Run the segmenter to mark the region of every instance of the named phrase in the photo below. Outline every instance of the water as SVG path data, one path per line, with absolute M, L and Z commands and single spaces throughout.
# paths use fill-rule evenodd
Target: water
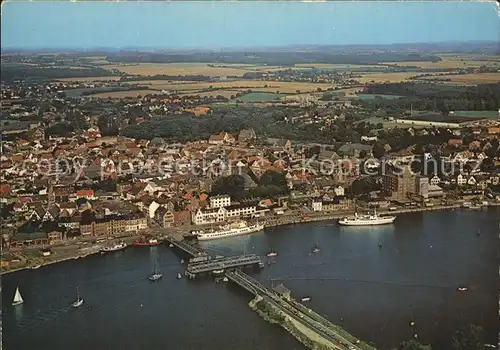
M 372 342 L 380 349 L 388 349 L 411 337 L 410 319 L 414 319 L 420 339 L 425 343 L 432 343 L 433 348 L 447 350 L 454 330 L 469 323 L 481 324 L 486 330 L 488 343 L 497 343 L 497 253 L 499 208 L 486 211 L 456 211 L 401 214 L 394 225 L 362 228 L 338 227 L 333 221 L 268 229 L 262 233 L 202 243 L 204 248 L 214 253 L 233 254 L 254 252 L 263 255 L 272 249 L 280 253 L 275 262 L 253 275 L 268 285 L 280 279 L 297 298 L 307 295 L 312 297 L 311 307 L 364 340 Z M 252 297 L 237 286 L 215 283 L 209 278 L 193 281 L 175 279 L 177 273 L 184 271 L 179 261 L 184 256 L 162 244 L 157 247 L 133 247 L 123 251 L 10 274 L 2 276 L 3 332 L 5 349 L 241 349 L 305 349 L 293 337 L 276 325 L 269 325 L 248 308 L 247 303 Z M 160 282 L 151 283 L 146 279 L 152 270 L 151 262 L 156 253 L 164 276 Z M 15 289 L 18 285 L 25 301 L 24 305 L 13 308 L 11 304 Z M 69 305 L 75 300 L 77 285 L 86 303 L 80 309 L 72 309 Z M 468 285 L 469 292 L 456 292 L 458 285 Z M 317 243 L 322 250 L 311 255 L 311 248 Z M 384 243 L 380 250 L 377 244 L 380 240 Z M 475 236 L 479 227 L 482 235 Z

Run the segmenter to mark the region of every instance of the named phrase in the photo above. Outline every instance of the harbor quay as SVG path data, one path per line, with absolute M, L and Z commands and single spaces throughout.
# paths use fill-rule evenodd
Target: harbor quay
M 321 316 L 292 298 L 289 290 L 282 283 L 275 289 L 269 288 L 240 269 L 251 265 L 260 268 L 265 266 L 262 257 L 252 254 L 227 257 L 221 256 L 210 256 L 193 243 L 167 235 L 163 237 L 171 248 L 178 248 L 192 257 L 189 261 L 185 273 L 190 279 L 194 279 L 198 274 L 211 273 L 217 275 L 221 275 L 254 295 L 255 299 L 250 304 L 252 308 L 262 314 L 258 304 L 263 303 L 274 310 L 273 312 L 281 315 L 283 322 L 279 324 L 306 345 L 315 348 L 314 344 L 320 344 L 330 349 L 348 349 L 357 350 L 374 348 L 362 342 L 338 326 L 333 324 Z M 266 319 L 271 315 L 263 315 Z M 303 341 L 305 337 L 309 341 Z

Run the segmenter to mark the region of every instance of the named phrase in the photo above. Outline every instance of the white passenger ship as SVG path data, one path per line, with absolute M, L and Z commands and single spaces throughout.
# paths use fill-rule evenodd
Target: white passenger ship
M 219 227 L 219 229 L 212 231 L 208 231 L 202 232 L 197 234 L 197 240 L 205 240 L 218 239 L 240 235 L 242 235 L 260 231 L 264 229 L 264 225 L 257 223 L 254 225 L 248 226 L 245 221 L 239 221 L 223 226 Z
M 394 222 L 397 216 L 379 216 L 376 211 L 372 215 L 359 215 L 355 212 L 354 216 L 349 217 L 345 217 L 339 220 L 339 225 L 350 226 L 358 226 L 377 225 L 390 224 Z

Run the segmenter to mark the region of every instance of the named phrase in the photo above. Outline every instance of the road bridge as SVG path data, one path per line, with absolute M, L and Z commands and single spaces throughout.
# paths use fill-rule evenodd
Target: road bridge
M 194 257 L 201 257 L 209 255 L 201 249 L 202 248 L 197 247 L 193 244 L 186 241 L 177 239 L 172 236 L 168 235 L 167 235 L 163 238 L 171 244 L 189 254 Z
M 264 266 L 264 264 L 261 257 L 254 254 L 246 255 L 211 259 L 204 261 L 195 262 L 189 263 L 187 267 L 186 274 L 191 277 L 199 273 L 210 272 L 220 270 L 224 270 L 232 268 L 255 265 L 262 267 Z

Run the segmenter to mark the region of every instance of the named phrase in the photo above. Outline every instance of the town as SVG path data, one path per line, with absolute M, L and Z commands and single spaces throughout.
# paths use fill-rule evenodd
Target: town
M 230 79 L 226 76 L 210 77 L 213 85 L 194 93 L 161 90 L 118 98 L 99 97 L 99 91 L 116 88 L 133 92 L 135 88 L 105 78 L 21 79 L 15 68 L 2 84 L 2 131 L 1 184 L 2 266 L 5 271 L 37 265 L 45 260 L 68 258 L 95 252 L 94 246 L 107 240 L 161 235 L 167 232 L 181 235 L 197 229 L 239 219 L 259 220 L 268 226 L 334 218 L 362 210 L 403 211 L 461 207 L 473 210 L 500 203 L 499 155 L 500 111 L 490 110 L 498 105 L 500 83 L 458 86 L 440 82 L 415 82 L 416 76 L 408 81 L 395 83 L 353 82 L 355 72 L 323 72 L 316 67 L 311 71 L 288 68 L 281 73 L 244 73 L 248 83 L 264 81 L 272 87 L 272 80 L 320 85 L 306 94 L 298 90 L 282 100 L 240 100 L 252 91 L 234 92 L 229 100 L 214 84 Z M 498 65 L 449 69 L 448 74 L 497 74 Z M 35 56 L 17 57 L 18 64 L 69 59 L 63 56 Z M 206 81 L 207 77 L 196 75 L 160 76 L 153 79 Z M 126 82 L 153 78 L 106 71 L 110 74 L 121 74 L 120 80 Z M 465 116 L 453 110 L 455 106 L 481 109 Z M 427 96 L 418 99 L 401 97 L 404 89 Z M 404 70 L 404 61 L 389 68 L 388 76 Z M 436 98 L 428 94 L 437 88 L 449 91 Z M 386 99 L 379 94 L 398 94 L 400 99 Z M 82 74 L 103 74 L 104 68 L 91 68 L 100 71 Z M 376 98 L 359 100 L 372 93 Z M 215 93 L 208 97 L 202 93 L 211 90 Z M 215 69 L 228 69 L 217 65 L 208 65 Z M 82 58 L 71 57 L 73 65 Z

